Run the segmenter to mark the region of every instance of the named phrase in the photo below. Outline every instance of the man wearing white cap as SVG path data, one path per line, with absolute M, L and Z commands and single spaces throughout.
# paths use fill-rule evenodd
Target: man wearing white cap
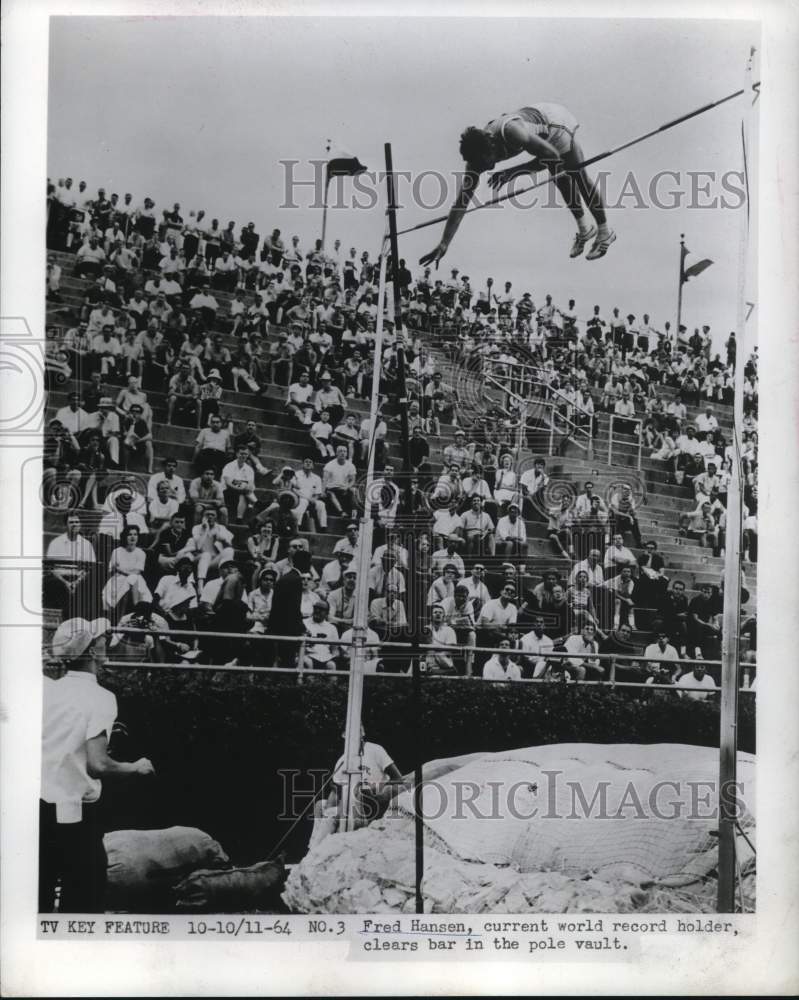
M 154 774 L 152 763 L 144 757 L 132 763 L 118 762 L 109 756 L 107 746 L 117 714 L 116 697 L 97 683 L 96 672 L 105 657 L 105 637 L 110 627 L 109 620 L 73 618 L 59 624 L 52 641 L 53 655 L 67 662 L 68 671 L 61 680 L 43 679 L 42 776 L 40 798 L 39 853 L 39 913 L 54 912 L 56 883 L 61 882 L 59 913 L 103 913 L 107 862 L 96 807 L 102 791 L 101 778 Z

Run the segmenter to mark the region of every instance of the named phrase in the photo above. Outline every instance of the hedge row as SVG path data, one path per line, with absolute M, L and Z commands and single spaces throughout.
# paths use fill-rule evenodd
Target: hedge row
M 294 676 L 123 670 L 105 671 L 100 681 L 116 692 L 124 732 L 114 735 L 113 750 L 121 760 L 143 755 L 152 758 L 158 776 L 124 783 L 108 783 L 104 796 L 108 829 L 162 827 L 176 824 L 198 826 L 218 839 L 237 864 L 266 859 L 280 845 L 291 862 L 303 854 L 311 828 L 310 812 L 296 822 L 281 818 L 285 790 L 292 779 L 281 777 L 281 769 L 295 772 L 294 786 L 302 794 L 312 788 L 311 772 L 329 771 L 340 754 L 347 699 L 347 680 L 321 675 L 306 678 L 300 686 Z M 418 714 L 414 708 L 410 681 L 376 677 L 366 678 L 363 716 L 369 737 L 387 748 L 402 771 L 410 771 L 417 762 L 464 753 L 561 742 L 718 744 L 719 706 L 637 691 L 567 685 L 493 685 L 425 679 Z M 740 749 L 755 751 L 754 699 L 742 699 L 739 723 Z M 309 797 L 297 801 L 301 807 L 309 804 Z

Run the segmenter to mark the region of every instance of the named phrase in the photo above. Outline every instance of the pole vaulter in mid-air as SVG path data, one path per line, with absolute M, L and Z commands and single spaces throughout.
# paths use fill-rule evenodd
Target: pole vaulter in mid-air
M 496 191 L 517 177 L 547 168 L 579 227 L 570 252 L 572 258 L 580 256 L 589 240 L 595 240 L 586 256 L 590 261 L 604 256 L 617 235 L 608 227 L 603 201 L 597 186 L 591 181 L 583 165 L 584 155 L 575 137 L 579 125 L 572 113 L 563 106 L 552 103 L 539 103 L 510 114 L 503 114 L 482 128 L 468 127 L 461 135 L 460 152 L 467 165 L 457 195 L 449 214 L 441 241 L 434 249 L 420 259 L 420 264 L 437 264 L 447 251 L 475 192 L 481 173 L 494 169 L 497 162 L 509 159 L 524 151 L 533 154 L 533 159 L 495 172 L 489 179 L 490 186 Z M 586 217 L 586 207 L 591 216 Z

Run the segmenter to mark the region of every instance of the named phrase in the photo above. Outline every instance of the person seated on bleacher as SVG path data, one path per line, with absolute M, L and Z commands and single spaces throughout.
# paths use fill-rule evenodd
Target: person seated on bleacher
M 178 513 L 179 505 L 178 500 L 170 495 L 167 482 L 163 479 L 157 484 L 155 497 L 148 496 L 148 523 L 150 534 L 154 535 L 159 532 L 162 527 L 170 522 L 173 516 Z
M 466 584 L 459 581 L 455 586 L 453 595 L 445 597 L 441 600 L 440 605 L 444 613 L 444 620 L 454 631 L 456 643 L 466 650 L 465 663 L 466 675 L 471 677 L 474 659 L 474 654 L 473 650 L 476 645 L 476 617 L 474 605 L 469 597 L 469 590 Z
M 566 599 L 569 607 L 570 619 L 573 625 L 580 629 L 585 622 L 592 623 L 600 636 L 603 636 L 600 630 L 588 574 L 585 570 L 581 570 L 576 573 L 573 583 L 569 585 L 566 591 Z
M 613 536 L 611 545 L 606 549 L 603 563 L 606 583 L 618 575 L 624 567 L 630 568 L 631 574 L 637 572 L 637 559 L 631 550 L 624 545 L 624 537 L 617 531 Z
M 573 532 L 574 528 L 580 528 L 582 522 L 576 522 L 571 497 L 564 493 L 559 504 L 551 505 L 548 509 L 548 517 L 547 532 L 549 540 L 554 551 L 560 557 L 574 559 L 575 555 Z M 588 515 L 584 515 L 583 523 L 588 523 Z
M 691 479 L 705 471 L 705 464 L 699 441 L 696 436 L 695 428 L 690 424 L 685 427 L 684 433 L 680 433 L 675 442 L 677 450 L 674 459 L 674 470 L 675 480 L 679 486 L 686 477 Z
M 606 669 L 595 655 L 598 651 L 594 624 L 586 622 L 579 633 L 572 634 L 567 637 L 564 644 L 565 651 L 572 655 L 568 658 L 563 660 L 561 670 L 566 672 L 574 680 L 583 681 L 588 674 L 592 680 L 602 680 L 606 674 Z
M 292 383 L 289 387 L 287 396 L 286 409 L 290 416 L 294 418 L 300 425 L 310 427 L 313 421 L 313 404 L 312 400 L 314 389 L 309 380 L 308 372 L 304 370 L 299 373 L 297 381 Z
M 609 511 L 611 523 L 611 529 L 614 534 L 630 531 L 633 535 L 636 544 L 639 548 L 643 546 L 637 514 L 637 508 L 629 484 L 624 483 L 611 495 L 609 503 Z
M 190 540 L 181 552 L 196 560 L 196 576 L 201 591 L 210 573 L 219 569 L 222 564 L 234 559 L 233 536 L 227 527 L 218 522 L 216 508 L 206 506 L 201 522 L 192 528 Z
M 121 544 L 113 549 L 108 568 L 108 578 L 104 588 L 102 597 L 104 607 L 115 614 L 125 614 L 128 606 L 144 601 L 151 602 L 152 596 L 144 577 L 146 561 L 146 553 L 139 545 L 140 533 L 138 527 L 129 525 L 121 535 Z
M 310 426 L 310 437 L 322 458 L 335 458 L 335 451 L 332 441 L 334 430 L 333 426 L 330 420 L 330 413 L 324 409 L 320 414 L 318 419 Z
M 432 570 L 433 578 L 427 592 L 426 607 L 430 608 L 435 604 L 440 603 L 449 597 L 454 597 L 459 574 L 458 566 L 453 562 L 447 562 L 441 568 Z
M 249 454 L 246 445 L 240 445 L 236 450 L 236 457 L 222 468 L 220 479 L 224 492 L 230 522 L 243 522 L 253 510 L 256 502 L 255 485 L 255 473 L 248 460 Z
M 220 289 L 229 292 L 233 292 L 238 282 L 238 268 L 234 259 L 231 255 L 228 249 L 224 249 L 219 257 L 215 260 L 214 269 L 212 280 L 212 287 Z
M 199 604 L 198 589 L 193 577 L 194 564 L 189 556 L 181 556 L 170 560 L 173 564 L 172 571 L 166 573 L 159 579 L 155 589 L 153 601 L 155 608 L 165 616 L 170 627 L 183 630 L 192 629 Z
M 523 655 L 523 661 L 533 678 L 545 677 L 552 663 L 547 659 L 547 654 L 553 652 L 554 644 L 552 638 L 545 633 L 545 623 L 544 616 L 539 613 L 534 613 L 532 620 L 532 629 L 521 637 L 518 647 Z
M 525 557 L 527 549 L 527 536 L 525 523 L 519 516 L 519 504 L 513 500 L 508 506 L 508 512 L 506 516 L 500 518 L 497 524 L 495 532 L 495 549 L 499 555 L 504 554 L 510 556 Z
M 696 508 L 689 513 L 680 515 L 679 526 L 679 534 L 696 542 L 702 547 L 717 548 L 719 528 L 718 524 L 713 516 L 710 500 L 698 503 Z
M 65 531 L 51 540 L 46 550 L 45 577 L 44 582 L 46 594 L 56 591 L 53 597 L 60 607 L 65 611 L 81 583 L 97 561 L 93 544 L 81 533 L 81 521 L 77 512 L 69 512 L 65 518 Z
M 618 627 L 613 629 L 608 635 L 604 636 L 600 648 L 600 653 L 613 655 L 613 659 L 604 662 L 610 678 L 623 682 L 633 682 L 643 680 L 646 674 L 646 670 L 637 659 L 627 659 L 636 655 L 638 651 L 632 641 L 632 628 L 628 622 L 621 622 Z
M 222 468 L 228 463 L 228 456 L 231 449 L 231 436 L 228 428 L 223 428 L 221 419 L 218 414 L 211 414 L 209 426 L 201 428 L 195 440 L 195 447 L 193 457 L 193 463 L 196 469 L 202 470 L 209 467 L 213 468 L 216 478 L 220 478 Z
M 635 618 L 635 607 L 638 602 L 637 584 L 632 575 L 632 568 L 628 565 L 623 565 L 618 574 L 609 578 L 605 584 L 605 588 L 613 595 L 613 627 L 618 628 L 621 622 L 625 621 L 629 623 L 632 629 L 636 629 Z
M 661 678 L 665 673 L 669 678 L 671 683 L 675 682 L 680 672 L 679 655 L 676 649 L 669 641 L 669 636 L 663 628 L 657 630 L 657 641 L 647 645 L 644 651 L 644 658 L 648 659 L 647 668 L 655 668 L 655 661 L 648 658 L 656 658 L 667 662 L 660 662 L 657 671 L 651 671 Z M 658 683 L 663 683 L 659 678 Z
M 305 620 L 305 634 L 316 642 L 306 645 L 303 668 L 313 670 L 336 670 L 336 665 L 335 659 L 339 652 L 336 642 L 339 638 L 339 632 L 335 625 L 327 619 L 329 608 L 327 602 L 322 598 L 315 595 L 311 617 Z
M 481 607 L 477 621 L 478 635 L 478 646 L 496 646 L 506 634 L 509 627 L 516 624 L 518 611 L 516 603 L 516 588 L 508 582 L 502 589 L 498 597 L 489 600 Z
M 441 603 L 434 603 L 431 608 L 431 621 L 429 629 L 428 645 L 435 647 L 457 646 L 455 631 L 445 621 L 445 612 Z M 453 675 L 456 671 L 453 657 L 455 651 L 450 649 L 433 648 L 425 651 L 424 669 L 431 675 Z
M 216 511 L 219 522 L 227 525 L 228 514 L 221 483 L 215 479 L 216 471 L 212 468 L 205 468 L 200 475 L 191 481 L 189 489 L 189 498 L 194 506 L 194 523 L 199 525 L 206 510 L 212 508 Z
M 705 665 L 701 663 L 696 663 L 679 678 L 675 686 L 679 689 L 678 694 L 682 697 L 695 701 L 704 701 L 712 696 L 717 689 L 717 685 L 711 676 L 707 674 Z M 700 688 L 704 690 L 689 690 L 692 688 Z
M 76 254 L 76 261 L 74 271 L 76 277 L 96 276 L 100 274 L 107 255 L 95 235 L 91 235 L 89 240 L 80 246 Z
M 348 406 L 346 399 L 338 386 L 332 384 L 332 376 L 329 370 L 321 373 L 320 386 L 313 398 L 314 409 L 318 415 L 327 409 L 332 423 L 336 427 L 341 423 Z
M 143 457 L 146 464 L 146 472 L 151 475 L 153 471 L 153 437 L 151 428 L 144 418 L 142 405 L 134 402 L 131 406 L 127 416 L 122 419 L 121 434 L 123 468 L 128 469 L 132 460 Z
M 345 516 L 352 518 L 357 501 L 355 485 L 357 473 L 354 464 L 349 460 L 346 447 L 340 445 L 336 449 L 336 457 L 326 463 L 323 470 L 323 484 L 326 498 L 336 516 Z
M 167 421 L 168 425 L 185 426 L 195 426 L 200 430 L 199 384 L 190 372 L 190 363 L 186 360 L 181 360 L 178 370 L 169 380 L 167 402 Z
M 721 617 L 718 598 L 713 595 L 713 589 L 710 584 L 702 583 L 699 588 L 699 592 L 688 604 L 688 639 L 695 658 L 716 658 L 721 637 Z
M 120 369 L 122 346 L 119 340 L 114 334 L 114 325 L 109 323 L 104 325 L 99 333 L 95 334 L 91 341 L 91 348 L 89 358 L 89 363 L 92 369 L 101 373 L 103 377 L 114 381 L 121 373 Z
M 97 411 L 88 415 L 91 422 L 86 425 L 92 429 L 84 433 L 82 437 L 89 433 L 99 436 L 104 454 L 114 467 L 119 467 L 120 461 L 120 448 L 121 428 L 119 416 L 113 409 L 113 402 L 110 396 L 103 396 L 99 398 Z
M 342 445 L 347 448 L 349 461 L 353 463 L 355 456 L 355 451 L 360 439 L 360 432 L 356 422 L 356 418 L 355 414 L 349 413 L 335 428 L 332 435 L 332 445 L 337 448 Z
M 329 619 L 342 630 L 353 627 L 355 600 L 355 591 L 357 579 L 357 571 L 350 566 L 343 574 L 343 581 L 342 586 L 329 592 L 327 596 L 329 608 Z
M 541 458 L 536 458 L 533 463 L 533 467 L 522 473 L 519 480 L 519 484 L 522 496 L 523 516 L 527 519 L 534 517 L 537 510 L 540 506 L 542 493 L 549 481 L 549 477 L 545 472 L 545 461 Z
M 253 585 L 248 598 L 247 621 L 252 623 L 249 632 L 262 634 L 268 631 L 274 595 L 274 589 L 277 578 L 277 574 L 273 568 L 267 567 L 259 571 L 253 581 Z M 257 650 L 264 650 L 264 645 L 258 645 Z
M 483 500 L 478 496 L 472 496 L 470 508 L 461 515 L 466 551 L 470 554 L 478 555 L 483 554 L 494 555 L 495 540 L 494 536 L 495 526 L 491 518 L 483 509 Z

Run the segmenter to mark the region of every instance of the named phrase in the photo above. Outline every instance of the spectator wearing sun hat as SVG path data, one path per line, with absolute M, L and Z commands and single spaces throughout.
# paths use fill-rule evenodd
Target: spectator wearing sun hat
M 116 761 L 108 753 L 108 744 L 118 711 L 115 695 L 97 683 L 96 672 L 106 659 L 105 641 L 111 625 L 107 619 L 91 621 L 76 617 L 60 623 L 52 639 L 52 653 L 69 667 L 62 679 L 43 678 L 42 761 L 39 826 L 39 912 L 46 913 L 55 911 L 56 887 L 60 882 L 59 913 L 104 913 L 107 862 L 97 804 L 102 792 L 102 779 L 155 773 L 151 762 L 143 757 L 132 763 Z

